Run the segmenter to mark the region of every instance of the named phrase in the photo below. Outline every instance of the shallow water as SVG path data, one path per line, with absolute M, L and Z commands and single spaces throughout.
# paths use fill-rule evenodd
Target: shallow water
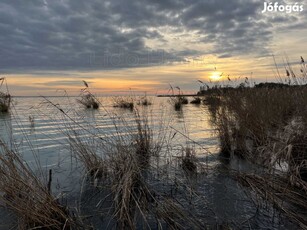
M 64 119 L 60 112 L 51 106 L 44 103 L 44 99 L 37 97 L 27 97 L 23 98 L 14 98 L 14 105 L 10 114 L 0 114 L 0 137 L 9 142 L 12 140 L 19 145 L 19 150 L 24 154 L 25 160 L 32 161 L 32 150 L 29 145 L 28 141 L 34 146 L 34 150 L 38 152 L 42 164 L 51 166 L 58 163 L 59 157 L 65 157 L 65 149 L 62 147 L 68 144 L 65 134 L 63 134 L 63 129 L 69 125 L 77 125 L 67 119 Z M 204 106 L 186 105 L 181 112 L 173 111 L 166 98 L 153 98 L 154 104 L 147 108 L 149 119 L 158 122 L 163 119 L 165 122 L 170 123 L 173 128 L 190 138 L 178 137 L 179 140 L 191 142 L 194 141 L 214 154 L 218 153 L 218 142 L 214 131 L 209 123 L 207 112 Z M 100 99 L 105 107 L 98 110 L 100 111 L 86 110 L 75 103 L 75 98 L 62 98 L 54 97 L 49 100 L 56 104 L 60 104 L 63 109 L 71 115 L 75 122 L 84 125 L 85 122 L 94 125 L 103 131 L 108 132 L 114 128 L 113 121 L 107 113 L 112 114 L 114 113 L 124 118 L 128 124 L 133 118 L 130 111 L 112 107 L 112 97 L 107 97 Z M 34 126 L 32 126 L 29 117 L 34 117 Z M 207 156 L 206 152 L 199 152 L 200 156 Z M 70 112 L 75 109 L 74 113 Z M 80 130 L 80 127 L 75 128 Z
M 230 175 L 229 168 L 244 171 L 253 171 L 253 166 L 239 159 L 235 159 L 230 162 L 226 162 L 219 155 L 219 142 L 215 131 L 210 122 L 210 118 L 206 106 L 189 104 L 184 106 L 182 111 L 174 111 L 167 98 L 160 98 L 152 97 L 153 105 L 145 108 L 140 106 L 138 111 L 142 114 L 146 109 L 150 122 L 158 130 L 161 122 L 169 124 L 172 137 L 174 155 L 180 155 L 181 148 L 188 145 L 195 147 L 198 159 L 211 171 L 198 177 L 195 184 L 202 200 L 191 204 L 185 204 L 187 209 L 196 213 L 201 222 L 217 228 L 221 225 L 228 223 L 234 228 L 269 229 L 292 229 L 297 227 L 284 218 L 279 216 L 270 217 L 275 212 L 271 207 L 261 208 L 256 213 L 256 207 L 251 198 L 246 195 L 245 191 Z M 118 129 L 129 131 L 129 127 L 134 125 L 131 111 L 112 107 L 112 97 L 100 98 L 103 105 L 98 111 L 88 110 L 76 105 L 75 98 L 59 97 L 48 98 L 53 104 L 47 103 L 44 99 L 37 97 L 14 98 L 14 105 L 10 114 L 0 114 L 0 137 L 15 148 L 22 154 L 24 159 L 31 167 L 35 168 L 38 159 L 44 170 L 53 169 L 53 193 L 58 194 L 67 194 L 67 200 L 73 200 L 78 197 L 84 181 L 80 165 L 72 158 L 65 130 L 72 128 L 81 132 L 83 137 L 90 136 L 90 133 L 82 132 L 82 127 L 96 127 L 91 130 L 107 136 L 116 134 L 111 113 L 124 118 L 125 122 L 118 122 Z M 10 223 L 6 210 L 1 209 L 0 223 Z M 64 117 L 62 112 L 54 107 L 59 105 L 69 117 Z M 103 229 L 103 224 L 96 220 L 97 229 Z M 99 202 L 99 198 L 92 197 L 91 203 Z M 0 229 L 7 229 L 7 224 L 2 228 L 0 224 Z M 29 117 L 33 117 L 34 123 L 30 121 Z M 125 131 L 120 133 L 125 135 Z

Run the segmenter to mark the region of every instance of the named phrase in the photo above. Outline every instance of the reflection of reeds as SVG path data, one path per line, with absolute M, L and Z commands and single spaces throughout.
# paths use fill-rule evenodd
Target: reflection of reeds
M 189 103 L 188 99 L 184 96 L 180 96 L 179 95 L 178 100 L 181 104 L 188 104 Z
M 77 223 L 66 207 L 61 205 L 59 201 L 51 195 L 50 187 L 51 177 L 51 172 L 49 179 L 49 184 L 42 182 L 41 178 L 35 175 L 26 163 L 25 164 L 19 154 L 9 148 L 2 142 L 0 142 L 0 146 L 1 150 L 0 155 L 0 201 L 15 213 L 18 219 L 18 229 L 49 229 L 53 230 L 70 229 L 84 229 L 75 223 Z
M 35 120 L 33 115 L 32 117 L 30 114 L 29 119 L 31 129 L 32 128 L 34 128 L 35 124 Z
M 174 107 L 176 111 L 180 111 L 182 108 L 182 103 L 179 102 L 181 101 L 175 101 L 174 103 Z

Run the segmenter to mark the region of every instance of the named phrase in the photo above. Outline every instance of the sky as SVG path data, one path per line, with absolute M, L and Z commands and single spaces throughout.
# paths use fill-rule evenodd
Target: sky
M 196 92 L 199 87 L 199 80 L 213 84 L 236 84 L 247 77 L 251 82 L 268 81 L 276 81 L 276 70 L 274 57 L 282 75 L 284 75 L 283 65 L 286 59 L 295 66 L 299 64 L 301 55 L 306 57 L 307 27 L 307 0 L 278 1 L 278 5 L 301 5 L 306 8 L 300 12 L 263 12 L 265 0 L 140 0 L 136 1 L 122 0 L 0 0 L 0 77 L 5 77 L 11 94 L 20 96 L 41 95 L 56 95 L 63 90 L 75 96 L 83 87 L 82 79 L 88 82 L 93 92 L 100 95 L 139 93 L 158 94 L 167 92 L 170 86 L 178 86 L 186 93 Z M 228 76 L 232 81 L 228 81 Z

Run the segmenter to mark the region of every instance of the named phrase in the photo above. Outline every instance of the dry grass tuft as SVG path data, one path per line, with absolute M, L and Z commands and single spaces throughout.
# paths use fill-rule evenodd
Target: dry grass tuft
M 186 97 L 182 96 L 173 96 L 175 97 L 171 97 L 171 102 L 174 106 L 174 108 L 176 111 L 180 111 L 182 109 L 182 105 L 187 104 L 188 104 L 188 99 Z
M 0 112 L 8 112 L 10 108 L 11 104 L 11 95 L 7 92 L 5 93 L 0 91 Z M 5 81 L 5 78 L 0 78 L 0 90 L 3 85 Z M 6 87 L 7 89 L 7 86 Z M 8 89 L 7 90 L 8 92 Z
M 113 100 L 113 107 L 115 107 L 127 109 L 133 110 L 134 106 L 134 102 L 132 98 L 130 97 L 121 97 L 117 96 L 119 97 L 114 97 Z
M 49 183 L 42 182 L 42 179 L 35 175 L 28 165 L 24 162 L 19 154 L 12 150 L 10 150 L 1 140 L 0 145 L 1 152 L 0 155 L 0 199 L 1 203 L 14 212 L 18 219 L 18 229 L 48 229 L 52 230 L 73 229 L 85 229 L 79 224 L 77 224 L 77 220 L 68 209 L 68 208 L 60 204 L 59 200 L 52 196 L 50 189 L 51 175 L 51 170 L 50 173 Z
M 146 96 L 141 97 L 137 103 L 139 105 L 145 106 L 149 106 L 152 105 L 152 101 L 148 99 L 149 98 L 145 95 Z
M 77 99 L 77 102 L 86 107 L 87 108 L 98 109 L 100 104 L 97 98 L 90 92 L 88 83 L 85 81 L 83 81 L 85 88 L 81 90 L 81 99 Z
M 175 184 L 174 187 L 178 188 L 179 184 L 177 180 L 173 181 L 169 176 L 167 171 L 154 160 L 160 161 L 161 154 L 165 157 L 168 147 L 163 145 L 169 142 L 165 139 L 169 136 L 164 125 L 160 126 L 164 129 L 154 134 L 153 128 L 147 115 L 141 114 L 135 110 L 133 119 L 128 121 L 115 117 L 114 120 L 115 131 L 114 135 L 104 136 L 91 136 L 87 142 L 83 137 L 79 140 L 78 134 L 71 132 L 69 139 L 75 156 L 82 161 L 88 173 L 94 181 L 101 181 L 95 184 L 105 193 L 106 191 L 111 200 L 111 206 L 112 218 L 116 223 L 118 229 L 134 229 L 142 226 L 149 229 L 152 225 L 161 227 L 166 225 L 172 229 L 176 229 L 185 225 L 193 228 L 198 224 L 197 228 L 199 228 L 199 223 L 185 212 L 183 207 L 176 199 L 172 198 L 173 192 L 162 189 L 154 184 Z M 194 154 L 192 150 L 186 149 L 185 159 L 187 170 L 195 170 L 195 167 L 191 166 Z
M 192 101 L 189 103 L 194 104 L 198 105 L 201 104 L 202 101 L 200 97 L 194 97 Z
M 182 150 L 183 154 L 182 155 L 182 163 L 181 167 L 182 167 L 184 171 L 192 173 L 196 173 L 197 172 L 196 155 L 195 149 L 190 147 L 187 147 Z
M 227 146 L 228 151 L 233 151 L 235 154 L 240 155 L 255 162 L 263 164 L 272 168 L 276 163 L 281 163 L 285 161 L 292 167 L 296 168 L 298 164 L 307 159 L 307 147 L 305 141 L 307 139 L 305 134 L 307 130 L 307 120 L 305 119 L 307 114 L 307 108 L 304 106 L 307 102 L 307 87 L 303 86 L 297 87 L 293 87 L 273 89 L 263 88 L 251 88 L 243 90 L 233 91 L 228 92 L 222 95 L 222 101 L 217 108 L 211 109 L 209 105 L 209 111 L 214 112 L 217 119 L 214 121 L 217 126 L 221 141 L 222 146 Z M 295 128 L 289 128 L 294 124 L 298 126 Z M 288 146 L 293 146 L 290 153 Z M 217 106 L 213 104 L 211 107 Z
M 83 93 L 81 97 L 81 99 L 77 99 L 78 102 L 87 108 L 98 109 L 99 107 L 99 102 L 97 100 L 92 94 L 88 93 Z
M 178 89 L 178 94 L 175 94 L 174 91 L 173 87 L 170 84 L 170 90 L 172 94 L 172 95 L 170 99 L 170 103 L 173 104 L 174 108 L 176 111 L 180 111 L 182 109 L 182 105 L 187 104 L 189 103 L 188 99 L 184 96 L 183 97 L 182 92 L 180 88 L 181 87 L 176 87 L 177 91 Z
M 302 229 L 307 229 L 307 222 L 306 218 L 307 202 L 306 196 L 307 188 L 307 183 L 303 182 L 304 189 L 292 186 L 287 179 L 277 174 L 254 175 L 248 174 L 237 174 L 238 179 L 243 185 L 248 187 L 252 189 L 255 193 L 259 195 L 265 200 L 270 202 L 280 209 L 284 214 L 294 221 L 299 224 Z
M 0 112 L 8 112 L 10 108 L 11 100 L 11 98 L 10 94 L 7 94 L 0 92 Z

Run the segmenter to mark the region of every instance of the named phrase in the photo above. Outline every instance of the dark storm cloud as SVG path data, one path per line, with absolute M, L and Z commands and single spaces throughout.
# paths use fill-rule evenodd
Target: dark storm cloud
M 2 0 L 0 4 L 0 68 L 9 70 L 18 68 L 67 70 L 82 69 L 99 69 L 159 65 L 172 62 L 184 61 L 187 56 L 197 56 L 203 54 L 214 53 L 222 57 L 227 57 L 250 53 L 264 54 L 269 52 L 269 47 L 275 23 L 296 27 L 303 26 L 297 16 L 268 19 L 261 14 L 263 1 L 225 0 L 148 0 L 138 1 L 116 0 L 111 1 L 91 0 L 87 1 L 75 0 Z M 161 30 L 161 28 L 187 36 L 191 33 L 197 34 L 198 38 L 194 43 L 212 44 L 213 49 L 209 50 L 187 50 L 165 49 L 170 41 Z M 146 46 L 146 39 L 162 42 L 166 47 L 157 45 L 150 48 Z

